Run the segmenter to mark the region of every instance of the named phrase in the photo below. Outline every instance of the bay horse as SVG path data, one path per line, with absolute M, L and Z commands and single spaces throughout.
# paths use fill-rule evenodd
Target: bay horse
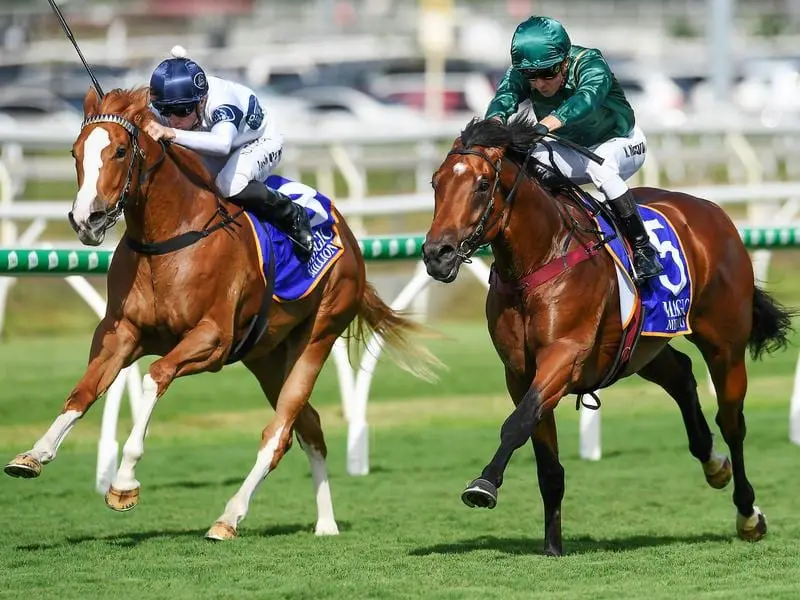
M 561 504 L 565 489 L 564 470 L 559 461 L 554 410 L 564 395 L 598 390 L 614 363 L 622 342 L 620 303 L 614 263 L 608 252 L 594 251 L 603 246 L 595 224 L 580 198 L 562 188 L 547 189 L 533 174 L 542 167 L 529 164 L 529 151 L 540 139 L 524 117 L 502 124 L 495 120 L 472 120 L 461 133 L 434 174 L 435 208 L 423 251 L 428 274 L 443 283 L 455 280 L 460 266 L 482 245 L 490 244 L 494 257 L 493 274 L 485 306 L 490 337 L 505 369 L 506 387 L 516 407 L 501 427 L 499 448 L 478 478 L 469 483 L 461 498 L 470 507 L 494 508 L 507 464 L 513 452 L 532 438 L 544 511 L 544 552 L 550 555 L 562 555 Z M 662 387 L 678 404 L 687 432 L 690 452 L 701 464 L 709 485 L 722 489 L 733 476 L 738 536 L 752 542 L 765 536 L 767 524 L 745 472 L 743 444 L 746 431 L 743 406 L 747 385 L 745 355 L 747 348 L 755 358 L 787 346 L 793 312 L 786 309 L 755 285 L 751 261 L 734 224 L 722 209 L 711 202 L 690 195 L 652 188 L 635 188 L 636 201 L 662 212 L 674 226 L 685 253 L 695 295 L 687 320 L 692 333 L 686 337 L 701 350 L 716 389 L 718 408 L 716 421 L 729 448 L 731 460 L 715 451 L 710 430 L 701 410 L 690 358 L 669 345 L 670 337 L 641 337 L 620 376 L 636 374 Z
M 69 218 L 82 243 L 96 246 L 122 213 L 127 229 L 114 254 L 107 278 L 108 300 L 106 313 L 94 332 L 87 369 L 67 398 L 60 415 L 32 449 L 14 458 L 4 469 L 9 476 L 38 477 L 44 464 L 51 462 L 68 432 L 113 382 L 120 370 L 145 355 L 158 355 L 143 379 L 143 400 L 124 448 L 119 469 L 104 501 L 116 511 L 127 511 L 138 504 L 140 485 L 133 470 L 143 454 L 144 435 L 157 400 L 164 395 L 174 378 L 220 369 L 238 355 L 255 377 L 276 413 L 263 430 L 255 465 L 205 537 L 215 540 L 233 539 L 259 484 L 274 470 L 291 445 L 293 431 L 307 454 L 311 467 L 318 513 L 316 535 L 337 535 L 326 465 L 327 450 L 318 414 L 307 400 L 336 339 L 347 331 L 349 342 L 363 343 L 369 331 L 380 333 L 400 365 L 419 377 L 431 377 L 437 361 L 430 353 L 411 344 L 408 335 L 424 329 L 386 305 L 366 279 L 364 260 L 352 231 L 332 205 L 343 252 L 310 293 L 291 302 L 272 302 L 273 281 L 262 273 L 262 256 L 246 216 L 221 198 L 198 155 L 178 146 L 157 143 L 142 131 L 151 117 L 147 90 L 113 90 L 101 99 L 91 87 L 84 100 L 85 120 L 73 147 L 79 190 Z M 241 345 L 266 307 L 268 317 L 263 335 L 245 353 Z

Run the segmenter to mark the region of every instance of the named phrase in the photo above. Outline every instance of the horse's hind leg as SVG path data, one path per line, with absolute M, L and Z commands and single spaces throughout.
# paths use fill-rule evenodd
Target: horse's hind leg
M 654 359 L 638 372 L 641 377 L 662 387 L 676 402 L 679 406 L 688 437 L 690 452 L 702 465 L 708 485 L 719 490 L 728 484 L 732 475 L 731 461 L 725 456 L 715 452 L 713 446 L 713 438 L 699 402 L 697 391 L 697 383 L 692 371 L 691 359 L 686 355 L 667 345 Z
M 317 506 L 317 520 L 314 533 L 319 536 L 328 535 L 338 535 L 339 531 L 335 520 L 328 476 L 326 457 L 327 457 L 327 449 L 318 412 L 308 403 L 298 416 L 295 426 L 296 435 L 301 446 L 306 453 L 310 464 Z
M 697 325 L 692 339 L 700 349 L 707 363 L 716 390 L 718 406 L 716 421 L 729 448 L 731 455 L 734 482 L 733 501 L 737 509 L 737 532 L 740 538 L 749 541 L 758 541 L 766 534 L 767 528 L 766 517 L 755 504 L 755 493 L 746 475 L 745 469 L 743 445 L 746 434 L 746 426 L 743 411 L 744 400 L 747 388 L 747 376 L 745 362 L 745 346 L 729 344 L 725 346 L 713 343 L 713 337 L 700 335 L 701 325 Z
M 223 513 L 206 533 L 206 538 L 213 540 L 226 540 L 236 536 L 238 524 L 247 514 L 251 500 L 261 482 L 277 467 L 281 459 L 291 446 L 292 429 L 297 427 L 310 461 L 316 489 L 318 510 L 317 533 L 321 535 L 338 533 L 333 513 L 325 463 L 326 449 L 316 413 L 307 404 L 317 377 L 339 333 L 335 333 L 313 341 L 306 346 L 284 379 L 287 366 L 291 361 L 286 358 L 285 348 L 258 360 L 245 361 L 246 366 L 254 373 L 268 398 L 275 408 L 275 415 L 263 431 L 259 450 L 253 467 L 240 488 L 228 502 Z M 296 332 L 292 337 L 295 341 L 303 336 Z M 313 425 L 316 417 L 316 431 Z

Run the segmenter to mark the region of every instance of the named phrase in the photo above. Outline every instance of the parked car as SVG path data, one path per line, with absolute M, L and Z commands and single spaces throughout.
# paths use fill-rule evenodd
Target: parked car
M 317 130 L 322 129 L 329 132 L 352 130 L 365 127 L 378 128 L 384 130 L 423 131 L 427 121 L 416 111 L 404 106 L 380 101 L 356 89 L 338 86 L 314 86 L 299 89 L 286 96 L 301 101 L 310 123 Z

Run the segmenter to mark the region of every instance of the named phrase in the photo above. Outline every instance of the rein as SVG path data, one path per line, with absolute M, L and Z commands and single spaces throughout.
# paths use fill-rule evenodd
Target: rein
M 482 245 L 483 236 L 487 228 L 486 225 L 494 207 L 495 194 L 499 184 L 502 167 L 502 159 L 493 162 L 485 152 L 469 148 L 451 149 L 447 155 L 475 155 L 482 158 L 491 165 L 495 172 L 495 176 L 491 190 L 489 202 L 483 212 L 474 231 L 460 243 L 456 253 L 463 263 L 470 263 L 472 254 Z M 526 154 L 526 158 L 518 172 L 511 190 L 505 197 L 505 201 L 508 206 L 503 215 L 503 230 L 507 224 L 508 219 L 507 215 L 517 191 L 518 186 L 526 169 L 530 154 Z
M 244 208 L 233 214 L 229 213 L 226 207 L 220 203 L 217 196 L 217 209 L 201 230 L 192 230 L 158 242 L 142 242 L 135 240 L 126 234 L 123 239 L 129 248 L 139 253 L 147 255 L 163 255 L 189 246 L 207 237 L 214 232 L 236 223 L 236 219 L 243 213 Z M 103 226 L 105 232 L 115 225 L 124 213 L 125 205 L 130 193 L 134 170 L 145 157 L 144 152 L 138 141 L 140 130 L 135 124 L 120 115 L 110 114 L 99 114 L 88 117 L 82 122 L 81 129 L 99 123 L 111 123 L 121 126 L 129 135 L 133 150 L 126 174 L 125 182 L 116 203 L 110 210 L 106 211 L 106 219 Z M 146 193 L 141 189 L 150 174 L 154 173 L 164 161 L 167 154 L 166 142 L 160 141 L 161 153 L 155 164 L 150 169 L 140 169 L 139 188 L 142 196 L 146 198 Z M 217 218 L 221 218 L 219 222 L 212 226 L 209 225 Z M 180 162 L 176 164 L 180 170 Z
M 512 293 L 539 286 L 567 269 L 595 256 L 608 240 L 604 238 L 601 231 L 585 227 L 550 194 L 544 194 L 553 204 L 567 230 L 562 246 L 561 256 L 541 266 L 516 282 L 507 282 L 501 279 L 499 273 L 492 267 L 491 281 L 499 292 Z M 489 201 L 480 218 L 474 231 L 463 240 L 456 251 L 456 255 L 463 263 L 469 263 L 473 254 L 482 244 L 484 232 L 488 229 L 486 225 L 493 210 L 502 167 L 502 158 L 494 162 L 484 151 L 468 148 L 451 149 L 448 155 L 474 155 L 483 158 L 496 171 Z M 527 151 L 512 186 L 505 198 L 507 208 L 497 220 L 503 219 L 503 230 L 507 225 L 511 206 L 523 175 L 527 175 L 527 167 L 532 155 Z M 581 243 L 578 248 L 568 252 L 569 245 L 578 232 L 590 233 L 600 238 L 596 244 Z M 577 206 L 593 217 L 603 208 L 593 199 L 592 210 L 585 206 L 581 198 L 572 190 L 568 190 L 568 196 L 576 202 Z M 551 155 L 553 149 L 546 143 Z

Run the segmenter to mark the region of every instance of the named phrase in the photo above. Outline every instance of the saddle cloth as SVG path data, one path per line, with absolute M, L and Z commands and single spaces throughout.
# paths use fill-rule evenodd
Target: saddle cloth
M 633 316 L 636 303 L 640 301 L 644 310 L 644 320 L 641 335 L 670 337 L 692 333 L 688 317 L 691 309 L 693 285 L 682 245 L 672 225 L 666 217 L 656 209 L 646 206 L 637 206 L 651 242 L 657 251 L 664 270 L 660 276 L 643 281 L 638 290 L 633 282 L 630 256 L 620 238 L 616 237 L 604 246 L 614 259 L 619 284 L 621 317 L 624 329 Z M 600 228 L 608 236 L 614 234 L 614 229 L 600 214 L 596 219 Z
M 299 299 L 311 293 L 327 271 L 331 268 L 345 251 L 339 235 L 337 218 L 332 209 L 332 201 L 316 190 L 304 184 L 276 175 L 270 175 L 264 183 L 288 196 L 296 203 L 305 208 L 309 217 L 312 229 L 314 248 L 311 259 L 306 263 L 301 262 L 295 254 L 292 241 L 285 234 L 270 223 L 261 221 L 250 212 L 246 212 L 249 221 L 259 249 L 263 275 L 266 279 L 269 269 L 270 256 L 274 256 L 274 285 L 273 298 L 278 301 L 290 301 Z

